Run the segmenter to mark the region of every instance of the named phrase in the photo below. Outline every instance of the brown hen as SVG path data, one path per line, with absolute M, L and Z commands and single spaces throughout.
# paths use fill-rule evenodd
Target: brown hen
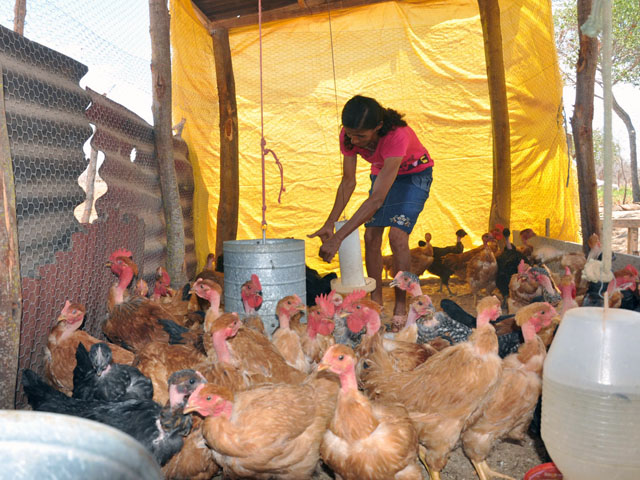
M 84 305 L 77 303 L 72 303 L 67 300 L 47 340 L 47 345 L 45 351 L 45 375 L 51 384 L 64 393 L 70 396 L 73 390 L 73 372 L 76 365 L 76 351 L 79 343 L 83 344 L 88 351 L 93 345 L 102 341 L 79 329 L 83 322 L 86 311 Z M 132 365 L 134 361 L 134 354 L 117 345 L 109 344 L 111 349 L 114 363 Z
M 418 440 L 416 430 L 405 408 L 400 405 L 371 401 L 358 390 L 355 371 L 356 357 L 352 349 L 346 345 L 336 344 L 327 351 L 318 367 L 318 371 L 326 369 L 337 374 L 340 378 L 341 386 L 334 415 L 324 436 L 320 451 L 323 459 L 342 480 L 357 480 L 361 479 L 378 480 L 398 479 L 407 480 L 423 480 L 418 458 Z
M 504 437 L 522 441 L 532 418 L 542 389 L 542 368 L 546 353 L 546 346 L 536 334 L 543 326 L 551 325 L 552 320 L 557 314 L 554 308 L 547 302 L 536 302 L 520 309 L 516 315 L 516 322 L 521 328 L 525 340 L 516 353 L 508 355 L 503 361 L 503 373 L 498 387 L 487 400 L 486 405 L 479 416 L 466 428 L 461 438 L 464 451 L 471 460 L 481 480 L 489 480 L 494 476 L 509 478 L 490 469 L 486 459 L 492 447 Z
M 497 388 L 502 370 L 502 363 L 498 353 L 498 343 L 494 328 L 489 322 L 497 318 L 500 311 L 500 301 L 494 296 L 479 301 L 477 327 L 466 342 L 458 343 L 437 353 L 412 371 L 394 373 L 388 368 L 371 360 L 362 367 L 361 380 L 370 398 L 404 404 L 416 426 L 421 444 L 421 458 L 429 470 L 432 480 L 440 480 L 440 472 L 446 464 L 449 453 L 455 446 L 464 427 L 484 405 L 488 397 Z
M 135 353 L 142 349 L 146 344 L 155 341 L 178 343 L 190 343 L 194 344 L 198 342 L 197 336 L 191 332 L 180 332 L 181 326 L 176 323 L 176 319 L 160 305 L 141 297 L 127 297 L 127 288 L 138 271 L 137 266 L 130 257 L 130 252 L 119 250 L 112 254 L 107 265 L 119 278 L 118 282 L 109 289 L 108 308 L 109 315 L 103 327 L 103 331 L 109 340 L 122 346 Z M 177 332 L 171 334 L 164 328 L 174 328 L 174 326 L 178 328 Z
M 225 475 L 231 478 L 249 478 L 257 480 L 303 480 L 311 478 L 320 458 L 319 450 L 323 435 L 334 412 L 339 383 L 335 375 L 323 372 L 310 376 L 304 383 L 295 385 L 284 384 L 260 386 L 234 394 L 224 388 L 212 384 L 200 385 L 190 397 L 185 412 L 196 411 L 206 418 L 202 430 L 205 441 L 212 450 L 216 462 L 223 468 Z

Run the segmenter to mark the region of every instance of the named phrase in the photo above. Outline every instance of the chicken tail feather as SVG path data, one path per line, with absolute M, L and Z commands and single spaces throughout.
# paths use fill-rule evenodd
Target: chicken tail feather
M 183 335 L 190 330 L 176 323 L 171 320 L 165 319 L 158 319 L 158 321 L 161 325 L 163 329 L 170 335 L 169 344 L 183 344 L 185 343 Z

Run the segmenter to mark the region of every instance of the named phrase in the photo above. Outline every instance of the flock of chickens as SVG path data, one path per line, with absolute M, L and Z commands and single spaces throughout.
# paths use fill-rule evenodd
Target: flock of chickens
M 556 281 L 546 267 L 527 263 L 526 251 L 515 250 L 504 228 L 505 246 L 498 252 L 495 233 L 487 234 L 483 246 L 467 252 L 465 271 L 475 295 L 483 289 L 492 294 L 503 259 L 520 254 L 502 299 L 489 295 L 478 301 L 476 318 L 448 300 L 438 312 L 413 272 L 397 272 L 391 284 L 411 294 L 406 324 L 398 332 L 387 332 L 381 323 L 381 307 L 358 290 L 344 297 L 332 292 L 316 297 L 316 305 L 308 308 L 296 294 L 279 300 L 276 311 L 280 326 L 269 338 L 257 313 L 262 301 L 260 279 L 254 274 L 242 287 L 243 315 L 221 310 L 221 276 L 207 267 L 182 291 L 171 290 L 167 273 L 159 267 L 152 295 L 140 280 L 130 251 L 122 249 L 112 253 L 107 264 L 118 280 L 109 290 L 107 318 L 102 328 L 108 344 L 80 330 L 85 314 L 84 306 L 67 301 L 47 341 L 45 380 L 29 369 L 23 372 L 22 385 L 33 410 L 74 415 L 111 425 L 133 436 L 150 451 L 168 479 L 210 479 L 219 474 L 232 479 L 307 479 L 328 468 L 339 479 L 423 479 L 420 460 L 433 480 L 438 480 L 451 450 L 460 443 L 482 480 L 488 480 L 495 474 L 485 461 L 493 445 L 505 437 L 521 439 L 531 420 L 540 395 L 542 364 L 560 317 L 575 289 L 563 279 Z M 445 257 L 437 261 L 448 269 L 441 277 L 444 286 L 459 269 Z M 493 282 L 482 272 L 495 263 Z M 505 300 L 511 314 L 501 315 Z

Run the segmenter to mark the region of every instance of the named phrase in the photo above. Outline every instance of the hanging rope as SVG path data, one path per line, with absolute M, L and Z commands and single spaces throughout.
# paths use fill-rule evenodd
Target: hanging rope
M 279 169 L 281 180 L 281 185 L 277 203 L 281 203 L 281 194 L 286 191 L 284 187 L 283 174 L 283 167 L 274 151 L 266 148 L 266 140 L 264 136 L 264 122 L 263 113 L 264 109 L 263 102 L 263 77 L 262 32 L 262 0 L 258 0 L 259 16 L 259 57 L 260 79 L 260 108 L 261 130 L 261 159 L 262 181 L 262 221 L 263 241 L 265 241 L 267 224 L 266 219 L 266 193 L 265 170 L 265 155 L 272 154 Z
M 338 104 L 337 85 L 335 64 L 334 47 L 332 29 L 331 10 L 330 5 L 330 1 L 326 0 L 327 9 L 329 25 L 330 39 L 331 52 L 332 66 L 333 80 L 334 90 L 334 98 L 336 118 L 337 133 L 339 137 L 340 129 L 340 124 Z M 346 221 L 346 205 L 344 211 L 343 209 L 342 215 L 342 219 Z M 341 170 L 342 176 L 344 173 L 343 164 L 341 161 Z M 343 203 L 345 199 L 343 190 Z

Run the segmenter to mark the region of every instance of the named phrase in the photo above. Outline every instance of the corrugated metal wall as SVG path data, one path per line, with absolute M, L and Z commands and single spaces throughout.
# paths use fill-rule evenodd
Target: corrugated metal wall
M 88 70 L 85 66 L 59 53 L 28 40 L 0 25 L 0 53 L 9 141 L 14 170 L 23 302 L 18 375 L 25 367 L 42 374 L 44 370 L 44 351 L 48 335 L 66 299 L 86 304 L 87 312 L 83 329 L 102 339 L 101 326 L 106 316 L 107 291 L 115 278 L 104 265 L 113 250 L 124 247 L 131 250 L 142 276 L 151 283 L 156 266 L 164 264 L 166 237 L 152 127 L 127 109 L 94 92 L 81 89 L 77 83 Z M 90 225 L 82 225 L 74 218 L 74 209 L 85 200 L 85 194 L 78 184 L 78 178 L 88 165 L 82 147 L 92 134 L 91 123 L 96 128 L 90 144 L 106 156 L 98 174 L 107 182 L 108 192 L 96 202 L 99 219 Z M 191 204 L 193 192 L 193 178 L 186 144 L 179 139 L 174 141 L 175 160 L 185 224 L 187 276 L 193 277 L 196 265 L 193 242 Z M 19 381 L 15 400 L 18 408 L 26 404 Z M 16 372 L 1 372 L 8 376 Z

